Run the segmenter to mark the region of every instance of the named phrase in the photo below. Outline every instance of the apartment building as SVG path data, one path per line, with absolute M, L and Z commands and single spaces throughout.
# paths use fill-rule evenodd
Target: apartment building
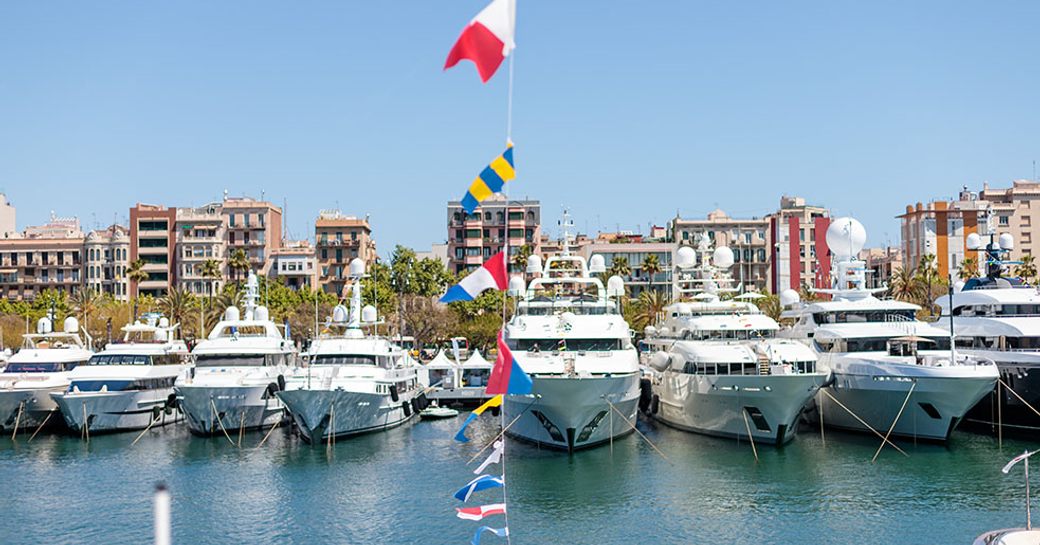
M 650 289 L 666 293 L 671 289 L 673 266 L 675 255 L 678 245 L 672 242 L 611 242 L 597 237 L 596 241 L 580 246 L 579 254 L 588 259 L 597 254 L 604 258 L 605 265 L 609 271 L 620 257 L 628 266 L 630 273 L 623 276 L 630 297 L 638 297 L 643 291 Z M 656 256 L 660 270 L 653 273 L 644 270 L 643 264 L 650 255 Z
M 130 227 L 129 261 L 131 268 L 138 259 L 143 262 L 143 270 L 148 277 L 139 282 L 131 279 L 129 289 L 131 294 L 161 297 L 167 294 L 174 285 L 176 274 L 175 260 L 176 256 L 176 239 L 175 226 L 177 208 L 139 203 L 130 209 Z
M 979 201 L 991 203 L 995 217 L 995 231 L 1000 234 L 1009 233 L 1014 237 L 1016 243 L 1010 257 L 1015 260 L 1021 259 L 1024 255 L 1034 255 L 1040 248 L 1040 182 L 1033 180 L 1014 180 L 1010 188 L 992 188 L 986 183 L 978 196 Z M 1033 216 L 1037 216 L 1037 222 L 1033 221 Z
M 770 285 L 771 255 L 770 221 L 767 217 L 733 218 L 720 208 L 708 213 L 705 219 L 685 219 L 677 217 L 670 222 L 668 236 L 678 244 L 695 247 L 703 234 L 707 234 L 716 246 L 726 246 L 733 250 L 735 263 L 729 272 L 735 283 L 743 284 L 747 289 L 762 292 Z
M 228 274 L 227 265 L 227 231 L 222 203 L 212 202 L 201 206 L 177 209 L 175 226 L 176 238 L 176 255 L 177 267 L 176 284 L 178 288 L 197 295 L 209 295 L 211 288 L 213 293 L 218 293 L 222 290 Z M 213 260 L 216 264 L 216 276 L 207 276 L 205 263 Z
M 368 218 L 362 219 L 355 216 L 344 215 L 340 210 L 322 210 L 315 222 L 315 248 L 318 271 L 318 284 L 325 292 L 335 294 L 342 297 L 346 295 L 345 289 L 349 282 L 349 263 L 355 258 L 359 258 L 369 265 L 376 260 L 376 248 Z
M 290 288 L 296 290 L 311 290 L 318 285 L 318 269 L 315 248 L 308 241 L 285 241 L 281 248 L 275 249 L 272 256 L 272 264 L 270 268 L 270 276 Z
M 82 287 L 84 237 L 76 218 L 61 218 L 53 216 L 45 225 L 28 227 L 21 233 L 9 233 L 10 237 L 0 239 L 0 296 L 13 300 L 31 300 L 45 290 L 54 289 L 71 295 Z
M 902 251 L 901 247 L 883 247 L 879 248 L 864 248 L 859 254 L 858 258 L 865 262 L 867 288 L 879 288 L 890 282 L 894 271 L 903 266 Z
M 466 214 L 460 201 L 450 201 L 447 205 L 447 235 L 449 271 L 458 274 L 478 268 L 492 255 L 503 250 L 508 242 L 510 256 L 515 255 L 523 245 L 531 246 L 532 253 L 541 254 L 541 239 L 540 202 L 536 200 L 508 200 L 499 193 L 484 200 L 471 214 Z
M 262 275 L 268 275 L 270 264 L 269 258 L 273 250 L 281 246 L 282 224 L 282 209 L 269 202 L 246 197 L 225 197 L 221 204 L 221 210 L 225 219 L 224 226 L 227 234 L 226 257 L 231 256 L 240 249 L 244 251 L 250 264 L 251 269 Z
M 86 237 L 84 245 L 85 261 L 84 283 L 86 287 L 96 293 L 108 295 L 117 300 L 126 301 L 129 297 L 129 282 L 126 276 L 129 260 L 130 235 L 128 227 L 114 224 L 107 228 L 91 231 Z
M 806 204 L 805 199 L 800 197 L 782 196 L 779 210 L 767 216 L 769 223 L 769 239 L 772 256 L 770 267 L 770 289 L 775 294 L 787 289 L 799 290 L 803 286 L 824 288 L 830 286 L 831 255 L 826 243 L 826 232 L 830 224 L 830 215 L 828 210 L 822 207 Z

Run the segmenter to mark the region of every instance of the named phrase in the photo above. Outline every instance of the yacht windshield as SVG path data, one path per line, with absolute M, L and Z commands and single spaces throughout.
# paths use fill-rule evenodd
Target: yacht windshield
M 707 340 L 753 340 L 765 338 L 773 338 L 777 335 L 775 330 L 741 329 L 727 329 L 723 330 L 708 330 L 686 331 L 684 339 Z
M 870 338 L 852 338 L 844 339 L 845 347 L 845 352 L 885 352 L 889 351 L 889 345 L 890 337 L 872 337 Z M 917 343 L 917 350 L 950 350 L 950 341 L 948 337 L 927 337 L 927 341 L 923 341 Z
M 911 309 L 905 310 L 885 310 L 851 311 L 821 312 L 812 314 L 816 324 L 866 323 L 906 321 L 911 321 L 915 320 L 915 311 Z
M 372 355 L 348 355 L 340 354 L 338 355 L 318 355 L 313 357 L 312 364 L 315 365 L 376 365 L 376 356 Z
M 518 308 L 517 314 L 521 316 L 549 316 L 565 312 L 570 312 L 576 315 L 603 315 L 616 314 L 613 307 L 598 304 L 594 305 L 573 304 L 559 304 L 550 306 L 529 306 L 525 305 Z
M 49 362 L 40 363 L 35 362 L 31 363 L 12 363 L 8 364 L 4 372 L 7 373 L 36 373 L 57 372 L 71 370 L 76 366 L 78 362 L 55 363 Z
M 101 354 L 90 357 L 89 365 L 147 365 L 151 364 L 151 358 L 146 355 L 108 355 Z
M 247 354 L 212 354 L 208 355 L 196 355 L 196 366 L 202 367 L 213 366 L 221 366 L 225 367 L 238 366 L 269 366 L 278 365 L 284 363 L 286 356 L 283 354 L 269 354 L 265 355 Z
M 525 351 L 604 351 L 619 350 L 623 348 L 622 339 L 510 339 L 511 349 Z

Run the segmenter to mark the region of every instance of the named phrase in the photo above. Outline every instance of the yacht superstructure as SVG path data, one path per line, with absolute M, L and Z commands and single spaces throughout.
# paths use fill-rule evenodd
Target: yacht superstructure
M 306 367 L 297 369 L 285 379 L 285 388 L 277 393 L 288 409 L 301 435 L 306 441 L 314 443 L 329 439 L 392 428 L 408 421 L 425 407 L 418 378 L 418 366 L 406 349 L 393 343 L 387 338 L 365 334 L 361 326 L 374 326 L 380 322 L 375 308 L 371 306 L 362 307 L 361 279 L 364 275 L 364 262 L 356 257 L 350 265 L 352 279 L 350 313 L 342 304 L 335 307 L 332 318 L 325 324 L 327 332 L 316 339 L 304 356 Z
M 617 298 L 624 295 L 623 281 L 618 277 L 611 278 L 606 288 L 592 273 L 605 271 L 602 256 L 593 256 L 590 262 L 568 252 L 568 220 L 564 218 L 563 254 L 546 259 L 543 269 L 539 255 L 528 257 L 528 272 L 541 275 L 524 288 L 522 278 L 512 278 L 510 289 L 518 298 L 515 314 L 506 326 L 504 338 L 521 368 L 532 378 L 533 388 L 530 396 L 506 396 L 503 407 L 506 422 L 516 420 L 506 433 L 516 438 L 553 448 L 571 451 L 595 446 L 632 431 L 636 417 L 640 375 L 637 351 L 631 341 L 631 331 L 618 309 Z
M 89 350 L 90 338 L 84 331 L 87 343 L 80 337 L 78 320 L 71 316 L 63 321 L 63 331 L 53 331 L 53 315 L 39 319 L 37 323 L 37 333 L 23 335 L 23 347 L 11 357 L 4 372 L 0 374 L 0 429 L 7 431 L 15 428 L 31 432 L 42 425 L 61 426 L 61 417 L 56 415 L 59 409 L 49 394 L 64 391 L 69 385 L 69 374 L 74 368 L 87 362 L 93 353 Z
M 111 342 L 100 352 L 93 355 L 87 364 L 76 367 L 68 376 L 70 383 L 65 391 L 50 394 L 58 406 L 69 429 L 84 431 L 91 434 L 141 429 L 176 422 L 181 418 L 173 412 L 174 403 L 170 403 L 176 379 L 188 370 L 188 350 L 186 344 L 176 336 L 177 324 L 171 325 L 166 317 L 156 314 L 145 314 L 143 322 L 139 320 L 122 328 L 124 336 L 121 342 Z
M 984 248 L 982 238 L 977 234 L 968 235 L 966 242 L 969 250 L 979 250 L 985 266 L 986 276 L 968 279 L 948 297 L 939 298 L 935 303 L 942 309 L 940 323 L 953 323 L 958 351 L 994 361 L 1002 380 L 1015 394 L 997 388 L 976 405 L 965 417 L 966 423 L 995 428 L 998 424 L 1013 432 L 1032 432 L 1040 430 L 1040 418 L 1020 400 L 1019 396 L 1032 407 L 1040 407 L 1040 288 L 1028 284 L 1021 279 L 1005 275 L 1008 262 L 1001 258 L 1013 249 L 1014 240 L 1008 233 L 995 238 L 991 228 L 988 242 Z
M 814 290 L 832 297 L 831 301 L 801 302 L 797 293 L 789 290 L 780 296 L 789 309 L 783 314 L 796 322 L 785 334 L 811 345 L 818 354 L 820 367 L 833 373 L 833 383 L 816 397 L 817 407 L 824 412 L 824 425 L 856 431 L 869 431 L 860 420 L 875 430 L 891 430 L 894 435 L 944 442 L 969 409 L 992 389 L 997 377 L 997 370 L 992 361 L 951 349 L 951 331 L 916 319 L 917 305 L 898 301 L 877 299 L 873 294 L 886 288 L 873 290 L 865 288 L 865 264 L 855 257 L 865 241 L 866 233 L 861 224 L 849 217 L 833 221 L 827 233 L 827 242 L 834 254 L 831 289 Z
M 724 246 L 712 250 L 706 236 L 698 243 L 698 252 L 687 246 L 679 250 L 679 279 L 676 283 L 682 296 L 693 296 L 691 301 L 673 303 L 664 309 L 665 318 L 655 327 L 647 327 L 645 344 L 652 349 L 643 360 L 650 369 L 650 396 L 643 410 L 664 424 L 688 431 L 723 437 L 752 438 L 757 442 L 781 445 L 795 436 L 798 416 L 827 379 L 827 373 L 816 370 L 816 353 L 798 341 L 775 338 L 780 325 L 751 302 L 758 295 L 750 293 L 723 301 L 719 294 L 738 291 L 721 286 L 730 280 L 719 272 L 733 264 L 732 252 Z M 698 253 L 701 265 L 693 269 Z
M 235 306 L 229 307 L 205 340 L 198 343 L 192 351 L 193 366 L 187 375 L 178 379 L 174 389 L 179 408 L 185 414 L 190 431 L 201 436 L 225 433 L 229 430 L 251 430 L 275 424 L 284 418 L 283 404 L 275 394 L 285 385 L 285 378 L 296 366 L 296 349 L 269 318 L 267 307 L 258 306 L 258 282 L 254 273 L 250 271 L 246 284 L 243 315 Z

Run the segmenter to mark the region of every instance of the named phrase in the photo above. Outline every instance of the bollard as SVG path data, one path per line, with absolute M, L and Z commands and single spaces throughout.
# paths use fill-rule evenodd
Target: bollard
M 154 505 L 154 545 L 171 545 L 171 537 L 170 494 L 165 484 L 160 482 L 155 488 Z

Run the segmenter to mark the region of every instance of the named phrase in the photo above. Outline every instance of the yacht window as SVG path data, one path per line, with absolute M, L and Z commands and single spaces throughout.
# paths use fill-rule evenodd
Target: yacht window
M 40 363 L 34 362 L 32 363 L 12 363 L 8 364 L 4 372 L 7 373 L 40 373 L 65 371 L 73 369 L 77 364 L 77 362 L 54 363 L 48 362 Z
M 313 357 L 312 364 L 317 365 L 376 365 L 377 361 L 377 357 L 373 355 L 351 355 L 342 354 L 338 355 L 318 355 Z
M 1040 350 L 1040 337 L 1007 337 L 1006 342 L 1007 348 L 1011 350 Z
M 913 321 L 915 318 L 915 311 L 911 309 L 906 310 L 875 310 L 853 311 L 819 312 L 813 314 L 814 323 L 821 324 L 860 323 L 892 322 L 897 321 Z
M 196 355 L 196 366 L 202 367 L 213 366 L 229 367 L 234 366 L 265 366 L 266 359 L 264 355 L 256 355 L 216 354 L 211 355 Z
M 522 351 L 535 351 L 550 352 L 562 350 L 571 351 L 604 351 L 619 350 L 623 347 L 621 339 L 568 339 L 510 339 L 510 348 Z
M 889 337 L 874 337 L 872 338 L 851 338 L 845 339 L 845 352 L 889 352 Z M 930 342 L 923 341 L 917 344 L 917 350 L 921 351 L 930 350 L 949 350 L 950 344 L 948 337 L 926 337 Z M 907 344 L 905 343 L 896 343 L 899 344 Z
M 89 365 L 149 365 L 151 362 L 150 357 L 146 355 L 138 355 L 98 354 L 90 358 Z

